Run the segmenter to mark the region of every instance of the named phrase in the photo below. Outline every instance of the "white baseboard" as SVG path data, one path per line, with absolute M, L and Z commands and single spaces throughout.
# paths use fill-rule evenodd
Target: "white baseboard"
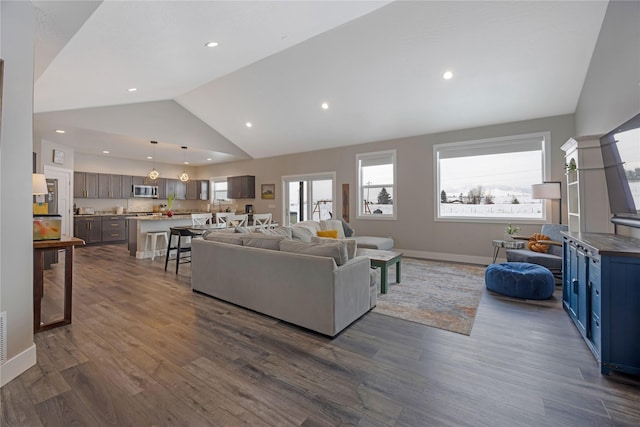
M 19 354 L 6 361 L 4 364 L 0 365 L 0 388 L 17 377 L 31 367 L 35 365 L 37 361 L 36 354 L 36 347 L 34 343 L 31 346 Z
M 489 265 L 492 261 L 492 257 L 469 256 L 447 253 L 427 252 L 423 251 L 407 250 L 397 248 L 393 248 L 394 251 L 402 252 L 405 257 L 410 257 L 430 260 L 447 261 L 464 263 L 482 265 Z M 499 258 L 497 262 L 501 261 Z

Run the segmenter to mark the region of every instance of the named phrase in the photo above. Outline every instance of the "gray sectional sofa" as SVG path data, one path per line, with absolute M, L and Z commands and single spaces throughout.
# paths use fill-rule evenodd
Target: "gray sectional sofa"
M 346 244 L 321 242 L 317 243 L 305 242 L 285 236 L 213 232 L 202 239 L 192 239 L 192 289 L 196 291 L 276 318 L 333 337 L 376 305 L 377 286 L 372 278 L 369 259 L 365 257 L 347 256 Z

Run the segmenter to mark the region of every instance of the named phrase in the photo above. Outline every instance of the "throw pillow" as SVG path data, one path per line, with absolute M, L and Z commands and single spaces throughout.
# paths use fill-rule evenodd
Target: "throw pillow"
M 354 234 L 354 229 L 343 219 L 341 219 L 343 230 L 345 237 L 352 237 Z
M 357 240 L 354 238 L 347 238 L 343 239 L 338 239 L 337 241 L 341 242 L 346 245 L 348 258 L 349 260 L 354 258 L 356 256 L 357 248 Z M 337 240 L 331 238 L 317 237 L 312 237 L 312 243 L 329 243 L 334 242 Z
M 320 228 L 320 230 L 337 230 L 338 232 L 338 238 L 345 238 L 344 232 L 341 220 L 322 220 L 319 222 Z
M 338 230 L 321 230 L 316 232 L 317 237 L 322 237 L 336 239 L 338 238 Z
M 265 235 L 279 236 L 283 236 L 289 239 L 293 238 L 292 237 L 292 231 L 291 227 L 285 226 L 279 226 L 281 227 L 269 228 L 260 228 L 255 231 L 261 233 Z
M 308 255 L 312 255 L 333 258 L 337 266 L 345 264 L 348 260 L 346 245 L 339 241 L 328 243 L 319 244 L 303 242 L 294 240 L 285 240 L 280 241 L 280 252 L 289 252 Z
M 547 253 L 549 249 L 549 245 L 538 241 L 545 240 L 550 240 L 549 236 L 539 233 L 534 233 L 529 239 L 528 248 L 533 251 L 541 253 Z

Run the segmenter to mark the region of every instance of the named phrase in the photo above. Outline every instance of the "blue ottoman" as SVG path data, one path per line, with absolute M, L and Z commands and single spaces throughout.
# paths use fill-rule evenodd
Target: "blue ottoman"
M 485 271 L 485 282 L 487 289 L 507 296 L 526 299 L 542 300 L 550 298 L 553 294 L 555 289 L 555 283 L 553 275 L 547 268 L 535 264 L 518 262 L 510 262 L 506 263 L 489 265 Z

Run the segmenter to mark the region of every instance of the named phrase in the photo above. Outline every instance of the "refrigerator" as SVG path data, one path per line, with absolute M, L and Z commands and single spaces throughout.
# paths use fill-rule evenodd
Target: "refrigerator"
M 58 185 L 58 180 L 56 179 L 47 178 L 46 180 L 48 193 L 45 196 L 45 202 L 48 206 L 47 209 L 49 214 L 58 214 L 58 193 L 57 189 Z

